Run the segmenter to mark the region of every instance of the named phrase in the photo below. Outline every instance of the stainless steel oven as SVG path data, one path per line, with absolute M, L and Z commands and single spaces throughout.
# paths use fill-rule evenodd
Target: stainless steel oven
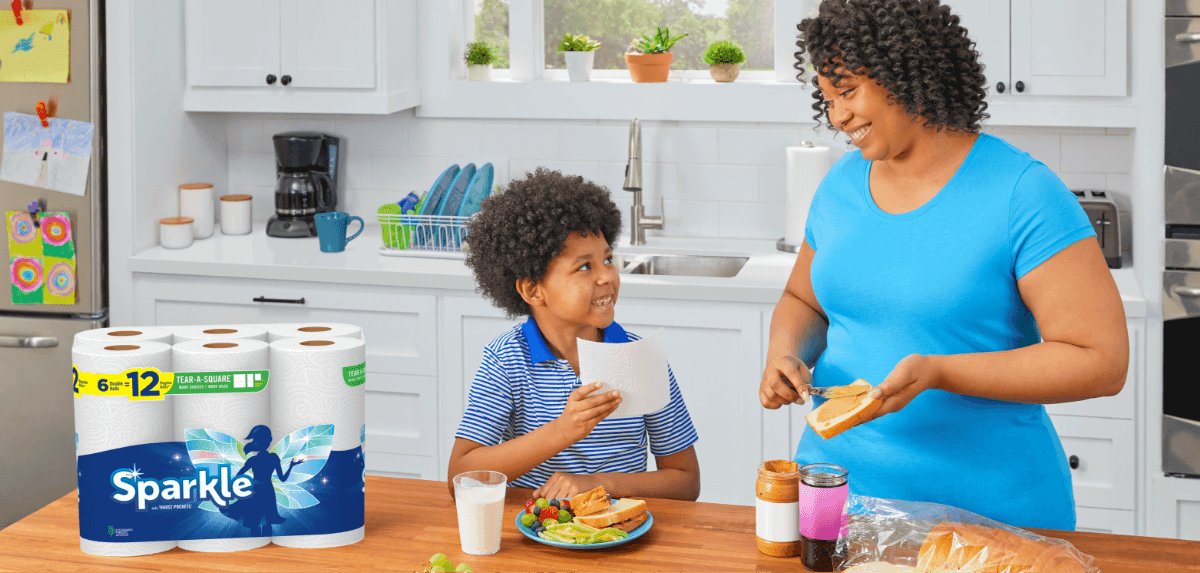
M 1200 0 L 1167 0 L 1165 15 L 1165 72 L 1166 84 L 1164 173 L 1166 237 L 1163 289 L 1163 472 L 1170 475 L 1200 477 L 1200 319 Z

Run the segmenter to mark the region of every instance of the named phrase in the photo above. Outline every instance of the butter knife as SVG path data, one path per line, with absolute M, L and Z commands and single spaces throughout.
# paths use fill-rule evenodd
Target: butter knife
M 851 397 L 867 393 L 873 388 L 871 385 L 858 385 L 831 386 L 821 387 L 810 387 L 808 390 L 810 395 L 822 397 L 827 399 Z

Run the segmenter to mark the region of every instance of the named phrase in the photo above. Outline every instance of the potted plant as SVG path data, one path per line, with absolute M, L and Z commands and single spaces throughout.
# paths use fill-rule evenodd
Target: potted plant
M 558 46 L 558 51 L 563 53 L 571 82 L 589 82 L 594 63 L 595 50 L 602 44 L 593 40 L 589 36 L 565 33 Z
M 467 48 L 464 54 L 464 59 L 468 67 L 470 80 L 477 80 L 486 81 L 491 79 L 491 68 L 496 59 L 495 49 L 488 42 L 479 41 L 467 43 Z
M 710 74 L 715 81 L 720 83 L 733 82 L 739 76 L 740 66 L 745 60 L 744 52 L 740 46 L 734 42 L 727 40 L 720 40 L 709 45 L 703 57 L 706 64 L 710 65 Z
M 629 50 L 624 56 L 633 81 L 641 83 L 656 82 L 666 82 L 668 78 L 673 55 L 670 51 L 675 43 L 688 34 L 672 37 L 667 27 L 658 27 L 653 37 L 644 35 L 640 38 L 633 40 Z

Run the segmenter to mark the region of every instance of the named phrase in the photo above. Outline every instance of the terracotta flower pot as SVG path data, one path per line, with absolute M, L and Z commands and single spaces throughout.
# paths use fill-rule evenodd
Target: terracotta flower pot
M 633 81 L 639 83 L 664 82 L 668 80 L 671 64 L 673 60 L 673 54 L 669 52 L 660 54 L 637 54 L 629 53 L 625 54 L 625 59 Z
M 716 82 L 723 83 L 733 82 L 738 77 L 740 70 L 740 64 L 715 64 L 710 66 L 710 73 L 712 77 Z

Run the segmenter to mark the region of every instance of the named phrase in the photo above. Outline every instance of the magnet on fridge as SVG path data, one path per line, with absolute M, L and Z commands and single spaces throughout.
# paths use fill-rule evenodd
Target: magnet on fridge
M 13 12 L 16 24 L 19 25 L 23 25 L 23 19 L 21 15 L 22 5 L 22 0 L 12 0 L 11 4 L 11 8 Z

